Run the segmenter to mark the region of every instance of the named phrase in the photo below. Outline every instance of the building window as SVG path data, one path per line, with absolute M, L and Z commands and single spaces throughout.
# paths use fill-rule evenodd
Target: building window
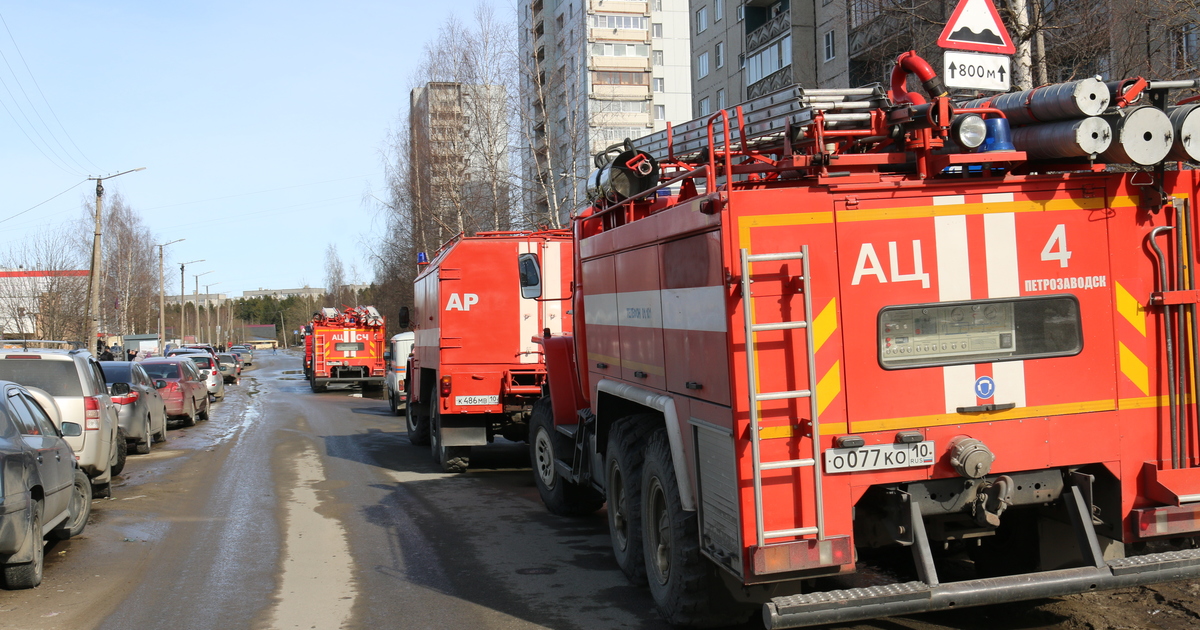
M 736 18 L 738 22 L 744 20 L 745 14 L 745 5 L 738 5 L 736 13 Z
M 701 7 L 696 13 L 696 33 L 702 33 L 708 28 L 708 16 L 707 7 Z
M 738 58 L 738 65 L 739 69 L 744 69 L 746 65 L 745 56 L 743 53 L 739 53 Z
M 591 16 L 591 26 L 595 28 L 628 29 L 645 29 L 647 20 L 644 16 L 628 15 L 606 14 L 595 14 Z
M 653 91 L 657 93 L 661 93 L 665 92 L 665 79 L 661 78 L 653 78 Z
M 725 89 L 719 89 L 716 94 L 717 100 L 717 109 L 724 109 L 726 106 Z
M 829 62 L 835 58 L 835 31 L 831 30 L 824 34 L 824 61 Z
M 654 120 L 665 120 L 665 105 L 654 105 Z
M 715 66 L 719 69 L 725 66 L 725 48 L 723 42 L 717 42 L 715 49 Z
M 652 5 L 652 11 L 663 11 L 663 5 L 662 0 L 653 0 Z
M 749 86 L 791 64 L 791 36 L 789 35 L 767 46 L 761 51 L 751 56 L 746 59 L 746 85 Z
M 653 50 L 652 53 L 652 62 L 654 66 L 660 66 L 664 65 L 664 55 L 663 51 L 659 50 Z
M 649 73 L 641 72 L 593 71 L 592 73 L 592 81 L 594 85 L 607 85 L 644 86 L 648 84 L 649 78 Z
M 711 105 L 709 96 L 701 99 L 698 103 L 698 111 L 700 116 L 705 116 L 711 114 Z
M 724 0 L 716 0 L 714 6 L 714 22 L 719 21 L 723 19 L 724 9 Z
M 591 45 L 591 55 L 596 56 L 637 57 L 646 57 L 649 53 L 649 46 L 645 44 L 623 43 L 595 43 Z
M 652 23 L 652 37 L 659 38 L 663 38 L 663 27 L 662 23 Z
M 706 77 L 709 73 L 709 53 L 705 52 L 700 55 L 697 59 L 697 77 L 701 79 Z
M 649 101 L 642 100 L 636 101 L 599 100 L 593 99 L 589 103 L 589 111 L 595 113 L 639 113 L 644 114 L 649 112 Z

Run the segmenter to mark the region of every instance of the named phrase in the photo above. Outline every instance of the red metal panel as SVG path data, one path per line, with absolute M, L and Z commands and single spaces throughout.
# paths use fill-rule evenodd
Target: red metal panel
M 666 388 L 661 305 L 659 298 L 659 259 L 657 245 L 619 253 L 614 257 L 617 288 L 617 320 L 620 331 L 622 378 L 649 388 L 662 390 Z M 636 224 L 622 228 L 637 227 Z
M 723 281 L 719 232 L 709 232 L 665 243 L 658 248 L 661 256 L 663 326 L 667 380 L 667 389 L 673 392 L 725 405 L 730 405 L 728 326 L 731 320 L 726 312 L 726 292 Z

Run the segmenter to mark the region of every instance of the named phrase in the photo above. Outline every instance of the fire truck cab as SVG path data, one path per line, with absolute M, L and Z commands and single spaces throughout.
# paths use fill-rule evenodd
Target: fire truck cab
M 633 582 L 647 584 L 661 612 L 672 624 L 705 627 L 741 622 L 758 610 L 769 628 L 793 627 L 1050 596 L 1200 576 L 1200 449 L 1197 407 L 1197 291 L 1193 272 L 1199 154 L 1189 125 L 1200 125 L 1196 105 L 1169 106 L 1172 90 L 1199 88 L 1200 82 L 1084 81 L 956 105 L 916 53 L 904 53 L 891 85 L 839 90 L 793 88 L 609 149 L 589 182 L 594 203 L 575 219 L 574 334 L 544 336 L 550 395 L 536 406 L 530 427 L 535 481 L 550 512 L 587 513 L 606 501 L 614 556 Z M 864 580 L 857 569 L 905 547 L 911 559 L 889 567 L 893 583 Z M 927 95 L 906 91 L 908 74 L 920 78 Z

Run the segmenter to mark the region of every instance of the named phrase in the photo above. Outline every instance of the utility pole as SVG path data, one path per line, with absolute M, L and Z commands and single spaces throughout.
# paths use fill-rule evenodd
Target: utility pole
M 206 284 L 205 305 L 205 335 L 207 343 L 214 346 L 219 345 L 219 344 L 213 342 L 212 319 L 213 321 L 211 310 L 209 306 L 209 300 L 211 295 L 211 291 L 210 287 L 220 285 L 219 281 L 218 283 Z M 219 300 L 218 302 L 218 309 L 219 307 Z
M 158 349 L 158 355 L 161 356 L 165 355 L 165 291 L 164 258 L 163 252 L 165 246 L 186 240 L 184 239 L 178 239 L 167 243 L 156 245 L 159 249 L 160 277 L 159 312 L 158 325 L 159 336 Z
M 204 262 L 204 259 L 180 263 L 181 280 L 180 284 L 181 288 L 179 296 L 180 316 L 180 328 L 178 338 L 182 344 L 185 331 L 185 303 L 184 299 L 185 287 L 185 276 L 184 272 L 186 265 L 192 264 L 200 262 Z
M 196 318 L 195 323 L 197 343 L 200 343 L 201 332 L 200 317 L 198 291 L 198 278 L 213 272 L 212 270 L 198 274 L 194 274 L 194 305 L 196 313 Z
M 96 197 L 95 224 L 91 265 L 89 273 L 87 322 L 88 322 L 86 346 L 90 352 L 95 352 L 95 344 L 99 334 L 99 276 L 101 272 L 101 257 L 102 211 L 101 204 L 103 192 L 102 181 L 133 172 L 145 170 L 145 166 L 107 176 L 90 177 L 87 179 L 96 181 Z
M 287 338 L 286 327 L 284 323 L 283 312 L 279 310 L 279 314 L 281 322 L 281 330 L 284 349 L 288 348 Z

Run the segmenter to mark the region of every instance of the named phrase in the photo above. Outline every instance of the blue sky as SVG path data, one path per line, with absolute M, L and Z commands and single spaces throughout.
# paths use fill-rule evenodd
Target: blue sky
M 79 220 L 84 199 L 94 199 L 94 182 L 86 183 L 20 217 L 3 222 L 92 175 L 103 175 L 143 166 L 148 170 L 105 181 L 106 192 L 118 191 L 139 212 L 161 242 L 187 238 L 167 248 L 177 293 L 178 262 L 207 259 L 188 268 L 187 292 L 193 291 L 192 274 L 212 270 L 200 283 L 217 283 L 211 290 L 237 296 L 244 290 L 324 284 L 324 253 L 328 242 L 336 244 L 348 271 L 354 264 L 361 282 L 371 281 L 370 250 L 383 223 L 363 196 L 383 189 L 382 153 L 388 130 L 399 124 L 414 71 L 426 42 L 452 13 L 467 21 L 476 3 L 467 0 L 350 2 L 216 1 L 197 2 L 46 2 L 5 4 L 0 11 L 10 32 L 0 31 L 0 104 L 0 164 L 5 190 L 0 197 L 0 237 L 8 243 Z M 507 18 L 510 7 L 496 2 L 496 10 Z

